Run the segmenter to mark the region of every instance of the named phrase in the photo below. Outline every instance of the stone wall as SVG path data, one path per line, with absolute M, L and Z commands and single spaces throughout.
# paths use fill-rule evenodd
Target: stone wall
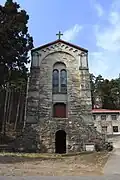
M 39 50 L 39 56 L 38 60 L 34 54 L 33 56 L 33 60 L 32 64 L 30 81 L 29 88 L 27 108 L 27 118 L 25 131 L 22 137 L 25 141 L 29 142 L 29 147 L 33 146 L 40 152 L 48 152 L 55 153 L 55 135 L 57 131 L 61 129 L 65 131 L 67 135 L 66 138 L 67 148 L 67 152 L 77 152 L 83 150 L 85 143 L 91 142 L 95 142 L 97 137 L 101 141 L 102 136 L 96 132 L 92 124 L 93 123 L 92 119 L 91 110 L 92 106 L 91 105 L 91 99 L 90 84 L 89 73 L 88 69 L 87 56 L 83 58 L 83 63 L 84 67 L 80 67 L 79 61 L 80 59 L 80 55 L 81 51 L 70 47 L 63 44 L 56 44 L 58 45 Z M 65 63 L 67 72 L 67 93 L 66 97 L 67 101 L 67 106 L 68 114 L 67 118 L 53 118 L 52 115 L 53 98 L 52 91 L 52 77 L 53 65 L 57 62 L 61 62 Z

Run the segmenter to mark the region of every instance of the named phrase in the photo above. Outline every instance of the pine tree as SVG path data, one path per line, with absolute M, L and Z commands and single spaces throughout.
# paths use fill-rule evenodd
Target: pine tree
M 33 39 L 28 32 L 28 28 L 27 26 L 29 18 L 29 17 L 25 10 L 20 10 L 20 5 L 15 2 L 11 0 L 7 0 L 4 6 L 0 5 L 0 85 L 5 85 L 7 81 L 13 80 L 16 79 L 17 81 L 16 73 L 16 71 L 18 75 L 19 73 L 23 75 L 24 76 L 26 75 L 28 68 L 27 70 L 26 66 L 29 62 L 28 53 L 33 47 Z

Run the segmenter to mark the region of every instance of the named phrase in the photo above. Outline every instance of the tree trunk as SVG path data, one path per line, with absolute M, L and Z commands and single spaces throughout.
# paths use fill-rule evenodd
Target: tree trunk
M 5 100 L 4 109 L 3 122 L 3 133 L 5 137 L 6 134 L 6 117 L 7 107 L 8 93 L 9 87 L 9 83 L 7 83 L 7 86 L 5 94 Z
M 20 124 L 23 124 L 23 120 L 24 122 L 23 117 L 24 112 L 25 100 L 25 95 L 23 93 L 21 96 L 21 101 L 20 105 L 21 103 L 20 108 L 20 116 L 19 120 Z
M 0 118 L 1 116 L 0 123 L 0 132 L 4 131 L 3 130 L 3 123 L 4 109 L 5 96 L 5 92 L 2 88 L 2 90 L 0 90 Z
M 12 108 L 13 104 L 13 92 L 11 91 L 10 106 L 8 116 L 8 124 L 10 124 L 11 118 L 11 114 L 12 110 L 13 106 Z
M 15 122 L 14 127 L 14 129 L 15 131 L 17 126 L 19 114 L 20 104 L 21 92 L 20 92 L 18 100 L 17 109 Z
M 11 102 L 10 104 L 11 100 L 11 90 L 9 90 L 8 95 L 7 105 L 7 109 L 6 112 L 7 110 L 6 115 L 6 121 L 8 124 L 8 120 L 10 107 Z
M 25 101 L 24 115 L 24 123 L 22 131 L 23 132 L 25 128 L 26 122 L 26 118 L 27 108 L 27 104 L 28 94 L 29 84 L 30 78 L 28 77 L 26 88 Z

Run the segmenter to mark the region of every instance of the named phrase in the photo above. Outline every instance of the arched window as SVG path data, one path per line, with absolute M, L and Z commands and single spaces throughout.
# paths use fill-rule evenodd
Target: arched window
M 66 118 L 66 104 L 64 103 L 55 103 L 53 106 L 53 117 L 62 118 Z
M 54 94 L 55 92 L 59 92 L 59 71 L 56 69 L 54 69 L 53 72 L 53 90 Z
M 67 93 L 67 76 L 66 65 L 62 62 L 56 62 L 53 66 L 53 76 L 52 74 L 53 78 L 53 85 L 52 83 L 53 89 L 53 94 L 56 93 Z
M 60 72 L 60 88 L 62 93 L 66 93 L 67 91 L 67 71 L 64 69 L 63 68 Z

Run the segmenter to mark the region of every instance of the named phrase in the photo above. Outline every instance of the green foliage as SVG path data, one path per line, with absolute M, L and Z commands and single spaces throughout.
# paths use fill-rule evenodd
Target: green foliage
M 25 10 L 20 10 L 20 5 L 15 2 L 11 0 L 7 0 L 4 6 L 0 5 L 0 85 L 5 85 L 7 81 L 8 82 L 12 81 L 16 82 L 19 78 L 26 79 L 28 70 L 25 66 L 30 62 L 29 60 L 28 53 L 33 47 L 33 40 L 29 33 L 28 34 L 28 29 L 27 25 L 28 23 L 29 17 Z
M 110 80 L 106 79 L 105 79 L 100 75 L 96 77 L 92 74 L 90 75 L 91 79 L 91 88 L 93 108 L 95 104 L 95 100 L 98 96 L 101 100 L 102 104 L 102 108 L 107 109 L 120 109 L 120 78 Z

